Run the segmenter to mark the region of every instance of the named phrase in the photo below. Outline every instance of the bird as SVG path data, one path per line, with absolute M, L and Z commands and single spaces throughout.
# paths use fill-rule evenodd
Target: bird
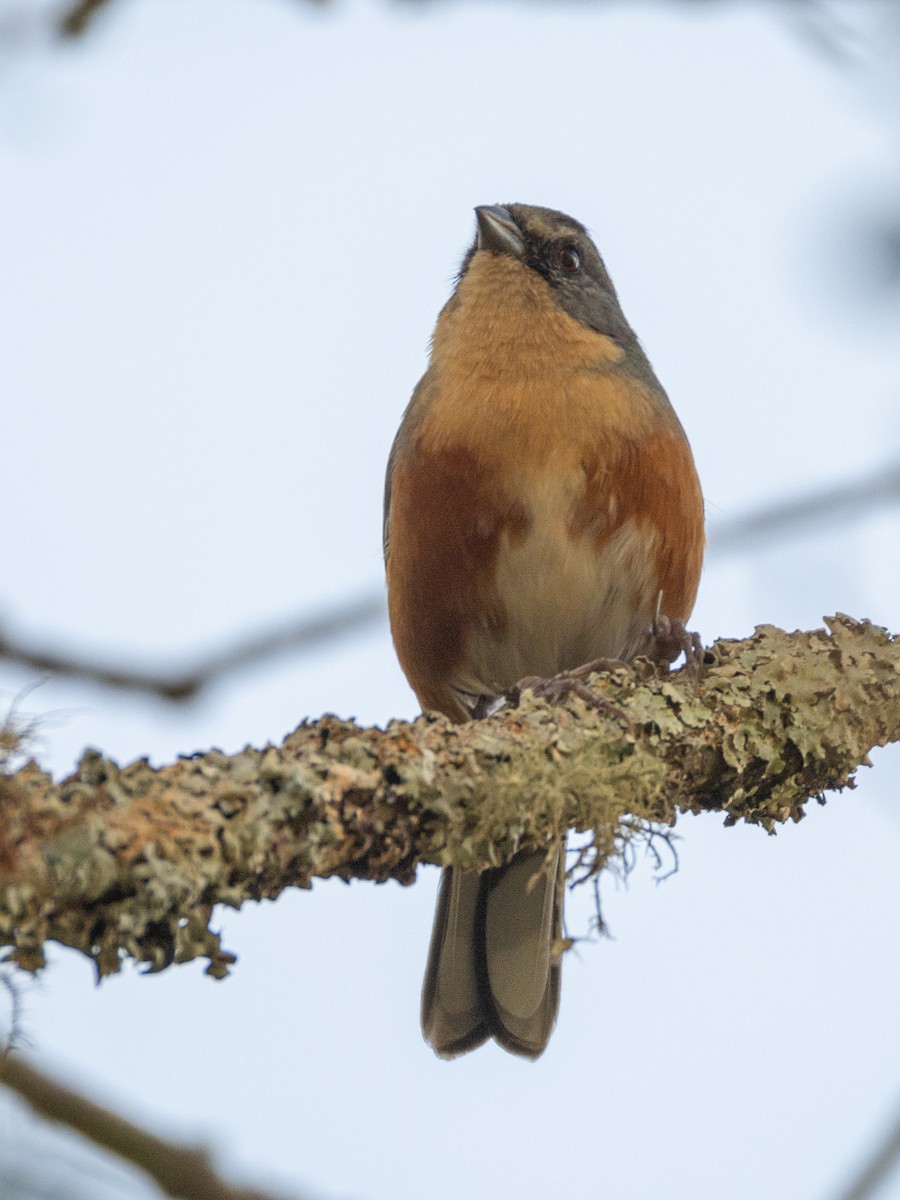
M 678 655 L 697 593 L 704 549 L 704 506 L 693 458 L 683 427 L 624 314 L 603 260 L 583 224 L 553 209 L 512 203 L 476 206 L 476 233 L 434 329 L 428 368 L 412 394 L 390 452 L 385 483 L 384 544 L 390 625 L 398 660 L 421 706 L 459 722 L 487 715 L 493 702 L 527 678 L 561 678 L 596 658 L 629 661 L 658 640 L 666 662 Z M 486 871 L 443 868 L 423 986 L 421 1018 L 424 1037 L 440 1058 L 454 1058 L 492 1038 L 505 1050 L 534 1060 L 543 1053 L 557 1020 L 560 994 L 565 848 L 562 841 L 547 852 L 520 852 L 507 865 Z

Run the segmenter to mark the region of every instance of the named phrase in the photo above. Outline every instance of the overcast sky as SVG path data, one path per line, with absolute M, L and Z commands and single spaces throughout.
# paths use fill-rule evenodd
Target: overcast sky
M 850 266 L 855 225 L 890 195 L 899 127 L 880 35 L 850 39 L 843 64 L 765 5 L 340 4 L 324 8 L 273 0 L 117 0 L 88 37 L 71 47 L 24 45 L 0 55 L 0 354 L 4 623 L 30 640 L 156 666 L 180 663 L 248 631 L 381 587 L 380 513 L 384 462 L 404 405 L 425 364 L 428 337 L 473 230 L 473 205 L 513 200 L 562 208 L 591 227 L 632 321 L 691 438 L 713 526 L 766 503 L 862 475 L 900 456 L 898 313 L 868 296 Z M 417 1012 L 437 871 L 424 870 L 414 888 L 331 882 L 219 918 L 226 946 L 240 957 L 231 979 L 216 984 L 195 963 L 148 979 L 129 969 L 95 989 L 89 963 L 61 949 L 26 997 L 26 1027 L 42 1063 L 169 1133 L 209 1140 L 234 1172 L 338 1200 L 542 1198 L 572 1191 L 626 1199 L 829 1200 L 900 1106 L 900 808 L 900 752 L 876 753 L 859 786 L 774 838 L 709 817 L 681 822 L 680 873 L 657 887 L 647 863 L 625 887 L 603 884 L 612 940 L 584 945 L 566 958 L 560 1024 L 543 1059 L 525 1064 L 491 1046 L 447 1065 L 421 1042 Z M 241 675 L 186 710 L 64 682 L 47 682 L 26 699 L 39 721 L 38 759 L 62 775 L 89 744 L 123 760 L 278 740 L 304 717 L 331 711 L 376 723 L 417 713 L 382 623 L 363 636 Z M 810 628 L 838 609 L 900 630 L 900 515 L 889 513 L 708 562 L 693 623 L 705 638 L 746 635 L 759 622 Z M 29 1118 L 10 1105 L 0 1111 L 4 1161 L 28 1170 L 37 1134 Z M 587 888 L 567 906 L 572 933 L 586 930 L 592 904 Z M 35 676 L 4 667 L 0 700 L 8 701 Z M 880 1195 L 900 1198 L 899 1176 Z

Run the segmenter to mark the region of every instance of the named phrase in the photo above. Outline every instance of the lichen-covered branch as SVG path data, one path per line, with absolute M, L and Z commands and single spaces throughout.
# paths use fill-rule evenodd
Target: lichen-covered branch
M 488 720 L 455 726 L 435 715 L 369 730 L 331 716 L 301 725 L 279 745 L 227 755 L 213 749 L 155 770 L 144 760 L 122 768 L 95 751 L 87 751 L 74 775 L 56 784 L 34 763 L 0 779 L 0 942 L 25 970 L 43 966 L 45 942 L 55 940 L 89 954 L 101 975 L 115 971 L 128 955 L 156 969 L 206 955 L 210 974 L 223 976 L 232 960 L 209 927 L 213 904 L 238 905 L 328 876 L 411 883 L 418 863 L 453 863 L 476 868 L 498 864 L 521 847 L 542 847 L 567 828 L 586 833 L 578 868 L 592 872 L 621 857 L 634 835 L 673 825 L 680 811 L 716 811 L 772 829 L 780 822 L 800 819 L 807 800 L 849 785 L 872 748 L 900 738 L 900 639 L 869 623 L 838 616 L 823 630 L 789 634 L 766 626 L 744 641 L 719 641 L 698 687 L 685 671 L 661 677 L 641 662 L 597 678 L 594 685 L 609 704 L 593 709 L 576 696 L 553 707 L 529 694 Z

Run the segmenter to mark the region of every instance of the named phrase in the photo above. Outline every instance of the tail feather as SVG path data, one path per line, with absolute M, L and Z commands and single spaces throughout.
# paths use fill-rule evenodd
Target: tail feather
M 562 934 L 562 908 L 565 872 L 564 848 L 560 846 L 549 858 L 543 853 L 521 854 L 507 866 L 480 874 L 449 868 L 443 872 L 422 996 L 422 1027 L 426 1039 L 440 1057 L 451 1058 L 479 1045 L 490 1035 L 511 1052 L 535 1059 L 544 1051 L 554 1026 L 559 1006 L 560 966 L 556 945 Z
M 487 986 L 482 999 L 492 1010 L 491 1032 L 498 1042 L 512 1052 L 536 1059 L 545 1050 L 558 1014 L 561 970 L 558 955 L 553 949 L 562 936 L 562 906 L 564 879 L 564 858 L 560 847 L 549 860 L 543 853 L 523 855 L 498 872 L 491 872 L 482 887 L 484 959 Z
M 452 1058 L 483 1043 L 491 1035 L 482 1007 L 473 945 L 480 884 L 480 874 L 446 867 L 442 874 L 423 989 L 421 1019 L 424 1037 L 440 1057 Z

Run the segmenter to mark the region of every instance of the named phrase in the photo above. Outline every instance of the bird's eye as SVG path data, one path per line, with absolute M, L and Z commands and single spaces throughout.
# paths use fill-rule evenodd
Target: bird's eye
M 581 256 L 575 247 L 571 246 L 566 246 L 561 248 L 558 254 L 558 265 L 563 272 L 570 275 L 576 274 L 581 269 Z

